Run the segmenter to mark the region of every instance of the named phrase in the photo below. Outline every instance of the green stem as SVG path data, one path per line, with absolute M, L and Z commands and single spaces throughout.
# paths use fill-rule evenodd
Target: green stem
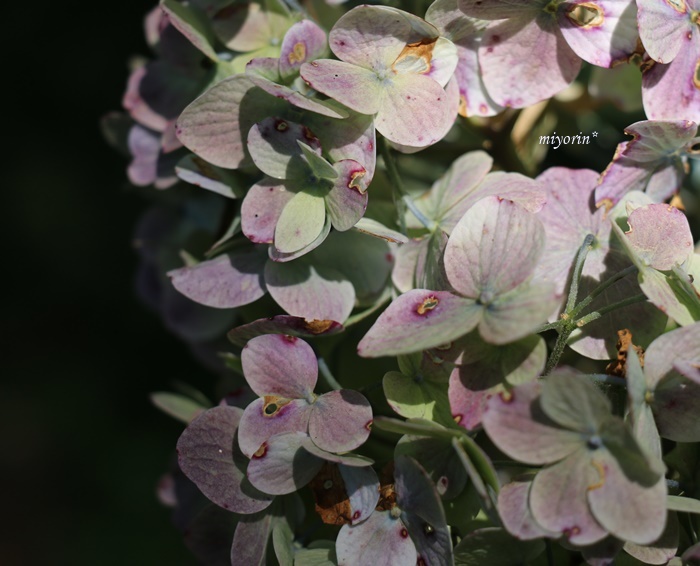
M 548 566 L 555 566 L 553 551 L 552 547 L 551 542 L 549 539 L 545 539 L 545 543 L 547 560 Z
M 632 265 L 627 268 L 619 272 L 601 283 L 594 289 L 591 292 L 587 297 L 572 310 L 571 315 L 574 318 L 592 302 L 597 297 L 610 287 L 625 277 L 637 271 L 637 266 Z
M 576 321 L 576 327 L 580 328 L 581 327 L 600 318 L 606 314 L 615 310 L 637 303 L 646 301 L 647 297 L 643 294 L 639 294 L 634 296 L 612 304 L 608 305 L 586 315 Z
M 569 313 L 574 309 L 578 295 L 583 267 L 588 254 L 592 248 L 595 237 L 591 234 L 587 234 L 577 254 L 568 297 L 565 309 L 565 313 Z
M 405 214 L 406 205 L 402 198 L 404 193 L 402 184 L 395 161 L 392 155 L 388 140 L 383 137 L 380 144 L 380 153 L 383 158 L 386 171 L 392 186 L 392 192 L 394 203 L 398 213 L 398 223 L 402 234 L 406 235 L 407 233 Z
M 318 367 L 326 382 L 331 389 L 335 390 L 339 390 L 343 389 L 343 388 L 336 379 L 335 379 L 323 358 L 319 357 L 318 360 Z
M 571 328 L 568 324 L 561 328 L 553 349 L 548 360 L 544 371 L 542 375 L 547 377 L 556 366 L 564 351 L 567 342 L 574 328 Z

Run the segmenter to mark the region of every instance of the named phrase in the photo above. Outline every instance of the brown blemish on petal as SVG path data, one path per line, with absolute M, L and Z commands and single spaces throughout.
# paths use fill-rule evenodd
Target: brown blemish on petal
M 600 27 L 602 26 L 605 20 L 604 12 L 600 7 L 593 3 L 582 3 L 580 4 L 575 4 L 566 14 L 567 18 L 577 26 L 584 29 L 588 29 Z
M 509 404 L 513 402 L 515 398 L 514 394 L 510 391 L 505 390 L 499 393 L 499 397 L 504 403 Z
M 366 430 L 371 431 L 373 423 L 373 420 L 371 420 L 367 422 L 364 427 Z
M 350 180 L 347 186 L 351 189 L 357 190 L 360 194 L 364 194 L 368 189 L 362 181 L 363 178 L 366 174 L 366 170 L 363 168 L 350 173 Z
M 345 485 L 337 465 L 326 461 L 319 472 L 309 484 L 315 501 L 315 509 L 324 523 L 339 526 L 352 523 L 352 511 Z
M 294 336 L 288 335 L 282 335 L 282 339 L 287 342 L 293 344 L 297 342 L 298 338 Z
M 266 442 L 265 441 L 253 455 L 253 459 L 258 459 L 263 457 L 266 455 L 268 446 Z
M 463 419 L 463 415 L 459 414 L 455 415 L 453 415 L 453 420 L 458 424 L 460 424 Z
M 562 534 L 568 539 L 569 539 L 573 536 L 580 534 L 581 530 L 578 526 L 574 526 L 572 527 L 566 528 L 562 530 Z
M 613 206 L 613 202 L 610 198 L 606 198 L 596 203 L 596 208 L 604 207 L 605 208 L 605 212 L 606 214 L 610 211 Z
M 467 100 L 465 96 L 464 95 L 460 95 L 458 110 L 459 115 L 466 118 L 468 117 Z
M 282 410 L 285 406 L 291 402 L 291 400 L 282 397 L 274 396 L 263 396 L 263 402 L 262 415 L 267 418 L 272 418 L 278 415 Z
M 427 297 L 420 303 L 416 309 L 416 312 L 420 315 L 425 315 L 427 312 L 432 310 L 438 306 L 439 301 L 436 297 L 431 295 Z
M 587 487 L 587 490 L 590 491 L 597 489 L 601 487 L 605 484 L 606 474 L 604 465 L 600 462 L 596 460 L 592 460 L 591 464 L 596 470 L 599 476 L 598 482 L 592 484 Z
M 400 533 L 401 537 L 403 538 L 407 538 L 408 536 L 408 531 L 404 528 L 403 528 Z
M 686 5 L 685 0 L 665 0 L 666 3 L 670 6 L 676 11 L 680 13 L 686 13 L 687 9 Z
M 303 324 L 307 331 L 313 334 L 320 334 L 330 329 L 335 322 L 331 320 L 320 320 L 314 319 L 312 320 L 305 320 Z
M 417 42 L 407 44 L 392 65 L 392 70 L 398 73 L 397 66 L 402 67 L 407 66 L 411 68 L 415 66 L 419 69 L 416 73 L 421 74 L 425 74 L 431 70 L 431 66 L 432 54 L 438 38 L 424 38 Z
M 299 42 L 294 45 L 292 51 L 288 55 L 288 60 L 291 65 L 302 63 L 306 57 L 306 47 L 303 42 Z
M 700 59 L 699 59 L 696 64 L 695 71 L 693 77 L 693 83 L 695 87 L 695 88 L 700 90 Z
M 289 125 L 284 121 L 282 120 L 278 120 L 275 125 L 275 129 L 280 132 L 283 132 L 288 130 L 289 129 Z

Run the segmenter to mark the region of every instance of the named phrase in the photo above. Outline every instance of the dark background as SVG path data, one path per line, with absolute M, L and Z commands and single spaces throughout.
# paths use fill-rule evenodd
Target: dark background
M 136 298 L 133 280 L 137 259 L 130 246 L 132 230 L 146 203 L 126 184 L 126 160 L 103 143 L 98 119 L 109 110 L 119 110 L 127 76 L 127 59 L 133 55 L 150 55 L 142 35 L 142 17 L 156 4 L 155 0 L 102 3 L 69 1 L 7 4 L 3 10 L 2 195 L 2 313 L 0 320 L 0 564 L 4 566 L 49 565 L 184 565 L 193 563 L 165 509 L 156 500 L 155 485 L 167 467 L 182 425 L 155 410 L 148 401 L 148 392 L 171 388 L 174 380 L 210 385 L 212 378 L 193 361 L 189 353 Z

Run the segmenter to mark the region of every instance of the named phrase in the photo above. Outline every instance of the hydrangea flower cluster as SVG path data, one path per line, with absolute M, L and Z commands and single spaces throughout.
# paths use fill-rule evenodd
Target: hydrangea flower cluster
M 367 565 L 538 564 L 685 564 L 698 560 L 700 520 L 700 243 L 700 0 L 442 0 L 369 6 L 326 0 L 163 0 L 145 19 L 146 38 L 155 58 L 134 62 L 123 99 L 124 113 L 109 113 L 102 122 L 107 141 L 128 155 L 127 177 L 155 200 L 136 230 L 139 294 L 220 381 L 206 396 L 194 384 L 152 394 L 154 404 L 186 425 L 177 443 L 177 464 L 165 475 L 158 492 L 200 564 Z

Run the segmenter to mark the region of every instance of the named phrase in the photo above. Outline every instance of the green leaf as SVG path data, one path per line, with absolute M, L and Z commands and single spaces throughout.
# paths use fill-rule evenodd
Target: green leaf
M 176 393 L 166 392 L 155 392 L 150 395 L 151 402 L 159 409 L 165 413 L 186 424 L 188 424 L 198 415 L 208 407 L 188 397 Z
M 321 232 L 324 226 L 326 215 L 325 203 L 323 198 L 303 191 L 296 194 L 283 209 L 276 226 L 275 233 L 275 246 L 281 253 L 293 253 L 312 243 Z
M 391 408 L 400 415 L 406 418 L 420 418 L 436 422 L 448 427 L 454 424 L 447 392 L 447 383 L 440 383 L 424 379 L 416 379 L 408 377 L 398 372 L 388 372 L 384 377 L 383 382 L 384 393 Z
M 302 150 L 304 156 L 314 175 L 319 178 L 333 180 L 338 178 L 338 173 L 330 163 L 306 144 L 300 140 L 297 140 L 298 145 Z
M 285 521 L 277 521 L 273 527 L 272 538 L 275 554 L 280 566 L 293 566 L 294 562 L 294 553 L 293 540 L 294 536 L 289 524 Z
M 175 0 L 161 0 L 161 6 L 168 16 L 172 25 L 180 31 L 184 36 L 188 38 L 193 45 L 213 61 L 218 62 L 218 57 L 213 47 L 215 40 L 214 34 L 209 26 L 207 21 L 197 12 Z
M 700 500 L 679 496 L 667 495 L 667 509 L 670 510 L 695 514 L 700 514 Z
M 465 435 L 458 429 L 447 429 L 436 423 L 422 419 L 412 419 L 404 421 L 387 417 L 383 417 L 379 416 L 374 418 L 373 426 L 385 431 L 403 434 L 441 438 L 459 438 Z
M 464 437 L 460 439 L 452 438 L 452 444 L 468 475 L 481 503 L 482 508 L 494 524 L 500 525 L 500 520 L 497 511 L 497 497 L 499 485 L 495 471 L 487 457 L 471 438 Z

